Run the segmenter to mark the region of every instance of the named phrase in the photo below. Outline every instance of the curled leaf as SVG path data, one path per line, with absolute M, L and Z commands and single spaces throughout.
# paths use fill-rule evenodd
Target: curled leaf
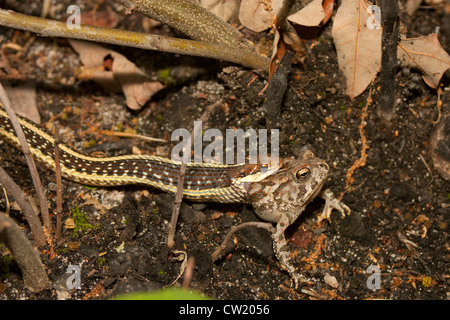
M 239 4 L 239 0 L 200 0 L 200 4 L 206 9 L 213 13 L 217 16 L 224 21 L 229 21 L 233 16 L 237 12 Z
M 287 17 L 288 21 L 304 26 L 319 26 L 324 19 L 325 18 L 325 14 L 324 10 L 322 6 L 322 0 L 313 0 L 313 1 L 296 13 Z
M 266 1 L 252 0 L 242 0 L 241 5 L 239 11 L 239 19 L 242 24 L 249 29 L 255 32 L 259 32 L 263 31 L 269 27 L 272 23 L 283 3 L 283 0 L 270 0 Z
M 163 84 L 157 81 L 153 81 L 133 63 L 124 56 L 116 52 L 92 43 L 75 40 L 68 40 L 75 51 L 77 51 L 84 66 L 88 68 L 80 75 L 83 80 L 93 80 L 99 83 L 102 87 L 114 92 L 120 87 L 126 98 L 126 102 L 129 108 L 136 110 L 141 108 L 155 93 L 163 88 Z M 105 64 L 109 67 L 104 68 Z
M 450 55 L 444 50 L 440 44 L 436 34 L 430 34 L 429 36 L 416 38 L 404 39 L 401 40 L 398 46 L 397 55 L 403 66 L 414 67 L 418 68 L 422 71 L 424 80 L 431 88 L 437 88 L 437 87 L 442 76 L 445 71 L 450 68 Z

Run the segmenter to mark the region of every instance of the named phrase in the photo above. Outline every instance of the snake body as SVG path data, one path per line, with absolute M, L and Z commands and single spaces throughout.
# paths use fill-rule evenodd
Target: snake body
M 151 155 L 127 155 L 111 157 L 95 157 L 87 155 L 61 141 L 58 146 L 60 151 L 60 157 L 61 173 L 63 177 L 82 184 L 96 186 L 106 186 L 137 185 L 150 186 L 168 192 L 176 192 L 181 163 L 163 157 Z M 259 164 L 242 164 L 230 165 L 211 163 L 188 163 L 184 178 L 183 195 L 186 199 L 209 202 L 236 203 L 245 202 L 249 181 L 257 181 L 264 178 Z M 47 131 L 23 117 L 17 116 L 21 125 L 33 157 L 50 169 L 54 170 L 55 166 L 54 154 L 55 144 L 55 138 Z M 4 107 L 0 103 L 0 137 L 15 147 L 20 149 L 20 144 Z

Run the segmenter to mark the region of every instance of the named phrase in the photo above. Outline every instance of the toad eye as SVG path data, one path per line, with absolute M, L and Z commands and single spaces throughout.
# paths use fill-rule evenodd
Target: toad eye
M 309 178 L 310 174 L 310 169 L 308 168 L 303 168 L 299 170 L 298 170 L 295 175 L 297 179 L 301 180 L 305 180 Z

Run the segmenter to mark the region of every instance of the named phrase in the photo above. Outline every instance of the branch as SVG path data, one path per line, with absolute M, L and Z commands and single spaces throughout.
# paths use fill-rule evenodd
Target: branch
M 126 7 L 166 24 L 182 32 L 191 38 L 201 41 L 212 43 L 219 43 L 231 47 L 237 46 L 249 50 L 254 49 L 250 43 L 243 37 L 241 33 L 212 13 L 201 6 L 197 2 L 190 0 L 179 0 L 175 1 L 171 0 L 117 0 Z
M 0 82 L 0 104 L 2 104 L 10 119 L 12 125 L 15 131 L 28 165 L 32 179 L 39 202 L 41 212 L 44 226 L 49 232 L 51 229 L 51 223 L 49 214 L 48 209 L 47 201 L 38 172 L 29 147 L 24 134 L 21 126 L 10 104 L 10 102 L 3 87 Z
M 378 116 L 385 120 L 386 123 L 389 123 L 395 115 L 396 97 L 396 86 L 397 54 L 399 22 L 398 11 L 398 1 L 382 0 L 381 3 L 383 15 L 382 16 L 382 56 L 380 76 L 380 97 L 377 112 Z
M 3 242 L 9 249 L 20 267 L 25 285 L 28 289 L 34 292 L 39 292 L 47 288 L 51 285 L 38 254 L 33 248 L 26 236 L 25 236 L 18 225 L 11 219 L 2 213 L 0 213 L 0 242 Z
M 17 202 L 19 206 L 22 210 L 25 217 L 29 225 L 34 239 L 41 248 L 46 245 L 46 238 L 39 220 L 37 215 L 28 199 L 22 191 L 8 174 L 0 166 L 0 183 L 3 185 L 10 195 L 12 195 Z
M 66 23 L 22 14 L 7 10 L 0 9 L 0 25 L 36 33 L 41 36 L 71 38 L 145 49 L 179 54 L 196 56 L 216 59 L 236 63 L 254 69 L 267 69 L 269 62 L 268 58 L 262 56 L 257 53 L 235 47 L 226 46 L 222 44 L 202 42 L 198 41 L 166 37 L 129 31 L 84 25 L 80 25 L 80 29 L 68 29 Z
M 169 225 L 168 234 L 168 246 L 171 250 L 175 244 L 175 240 L 174 240 L 176 228 L 177 223 L 179 214 L 180 206 L 182 201 L 183 193 L 183 188 L 184 180 L 187 164 L 186 162 L 183 162 L 180 167 L 177 188 L 174 204 L 172 212 L 171 221 Z
M 266 91 L 265 89 L 266 96 L 265 100 L 261 108 L 266 114 L 266 124 L 269 129 L 276 128 L 281 128 L 281 107 L 284 96 L 287 88 L 288 82 L 288 75 L 290 71 L 292 59 L 294 58 L 295 52 L 288 50 L 286 50 L 281 61 L 271 79 L 270 78 Z
M 218 257 L 223 250 L 225 250 L 227 244 L 230 240 L 232 235 L 236 232 L 244 228 L 249 227 L 255 227 L 262 228 L 267 230 L 273 234 L 276 230 L 273 226 L 272 223 L 266 222 L 246 222 L 239 225 L 235 226 L 232 227 L 222 243 L 213 253 L 211 257 L 213 262 L 217 260 Z

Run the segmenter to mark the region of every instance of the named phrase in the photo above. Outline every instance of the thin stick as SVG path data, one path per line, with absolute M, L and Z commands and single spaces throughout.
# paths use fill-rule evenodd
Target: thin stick
M 12 108 L 9 100 L 3 87 L 0 82 L 0 102 L 4 107 L 9 117 L 17 136 L 20 143 L 28 165 L 32 179 L 39 201 L 44 226 L 49 232 L 51 228 L 51 224 L 48 210 L 47 201 L 37 169 L 28 144 L 20 124 Z
M 80 25 L 78 30 L 77 28 L 69 29 L 66 23 L 22 14 L 7 10 L 0 9 L 0 25 L 36 33 L 41 36 L 69 38 L 99 42 L 119 45 L 138 48 L 186 55 L 190 55 L 210 58 L 232 62 L 254 69 L 264 69 L 268 67 L 269 59 L 254 52 L 236 47 L 227 46 L 220 43 L 213 43 L 160 36 L 129 31 L 84 25 Z
M 180 206 L 182 201 L 183 191 L 184 178 L 186 170 L 187 164 L 186 162 L 183 162 L 180 168 L 177 188 L 172 215 L 168 230 L 168 246 L 171 250 L 175 244 L 174 238 L 175 236 L 176 225 L 178 220 Z
M 54 149 L 55 157 L 54 155 L 55 165 L 55 170 L 57 189 L 56 188 L 57 197 L 56 199 L 57 203 L 56 216 L 57 220 L 56 229 L 56 243 L 58 244 L 61 239 L 61 234 L 62 226 L 61 222 L 62 204 L 62 179 L 61 175 L 60 156 L 59 144 L 60 142 L 59 130 L 59 126 L 56 121 L 54 124 L 55 134 Z
M 169 142 L 163 139 L 150 137 L 138 134 L 129 133 L 125 132 L 121 132 L 108 130 L 102 130 L 98 129 L 99 133 L 104 134 L 110 136 L 116 136 L 130 138 L 136 138 L 150 142 L 159 142 L 166 143 Z
M 182 163 L 180 167 L 177 188 L 171 220 L 168 231 L 168 248 L 172 249 L 175 244 L 175 239 L 174 241 L 175 235 L 176 227 L 178 219 L 180 207 L 182 201 L 183 193 L 184 181 L 188 160 L 189 162 L 189 153 L 192 147 L 193 142 L 195 138 L 193 138 L 195 134 L 200 134 L 194 129 L 191 134 L 189 139 L 188 148 L 183 148 L 183 152 Z
M 397 83 L 396 82 L 398 35 L 400 21 L 398 13 L 398 1 L 382 0 L 381 3 L 381 9 L 383 13 L 382 18 L 382 54 L 380 76 L 380 96 L 378 100 L 377 115 L 384 120 L 386 124 L 391 122 L 395 115 Z
M 0 242 L 4 242 L 10 250 L 20 268 L 21 269 L 25 285 L 28 289 L 34 292 L 39 292 L 50 287 L 50 282 L 46 272 L 38 254 L 33 247 L 28 239 L 17 224 L 11 219 L 2 213 L 0 213 Z
M 295 0 L 284 0 L 280 9 L 277 14 L 276 19 L 276 25 L 280 32 L 285 32 L 289 29 L 288 23 L 286 19 L 288 16 L 292 7 L 295 3 Z
M 193 275 L 193 273 L 195 265 L 195 258 L 193 257 L 189 257 L 187 261 L 187 262 L 184 273 L 184 277 L 183 281 L 182 286 L 184 289 L 188 289 L 190 285 Z
M 28 199 L 22 191 L 8 174 L 0 166 L 0 182 L 4 187 L 12 196 L 18 204 L 22 210 L 25 217 L 30 227 L 32 235 L 34 239 L 40 248 L 45 247 L 47 243 L 45 235 L 38 217 L 34 209 Z
M 233 234 L 238 231 L 244 228 L 249 227 L 256 227 L 265 229 L 272 233 L 276 232 L 275 226 L 274 228 L 272 224 L 273 223 L 265 222 L 247 222 L 239 225 L 235 226 L 232 227 L 222 243 L 213 253 L 211 257 L 213 262 L 217 260 L 218 257 L 223 250 L 225 250 L 227 244 Z
M 2 185 L 2 189 L 5 197 L 6 207 L 5 215 L 9 216 L 11 207 L 10 204 L 9 199 L 6 188 Z

